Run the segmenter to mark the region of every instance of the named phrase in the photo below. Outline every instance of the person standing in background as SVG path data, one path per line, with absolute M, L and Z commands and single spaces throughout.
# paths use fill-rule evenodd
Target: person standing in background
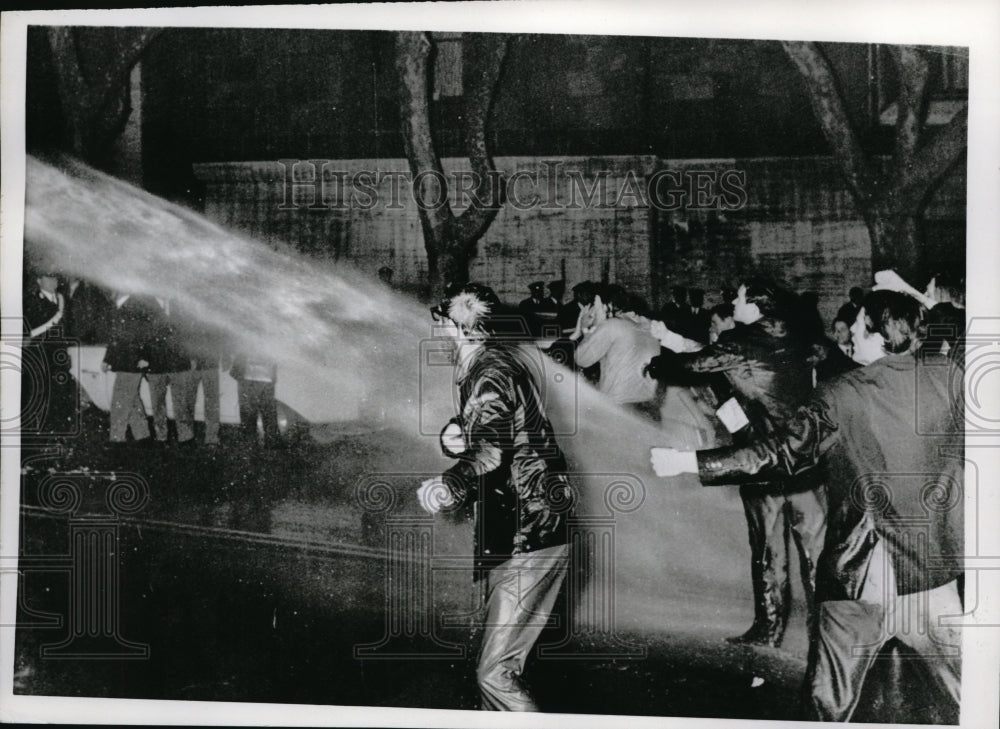
M 219 369 L 223 335 L 197 320 L 188 312 L 178 310 L 175 319 L 179 342 L 190 368 L 185 376 L 175 380 L 172 385 L 179 442 L 193 442 L 196 404 L 199 384 L 203 392 L 204 416 L 204 444 L 211 446 L 218 445 L 220 425 L 220 376 Z
M 171 402 L 174 413 L 178 442 L 185 443 L 193 440 L 193 412 L 191 421 L 181 420 L 183 414 L 179 394 L 187 388 L 191 370 L 189 360 L 185 355 L 179 340 L 176 324 L 176 317 L 172 315 L 170 300 L 156 298 L 157 306 L 152 327 L 149 367 L 146 374 L 153 413 L 155 435 L 158 442 L 166 443 L 168 439 L 168 422 L 166 402 L 167 388 L 171 386 Z
M 229 374 L 237 381 L 241 425 L 245 438 L 252 443 L 256 443 L 258 439 L 258 415 L 261 419 L 265 447 L 276 447 L 280 445 L 280 438 L 275 397 L 275 389 L 277 378 L 277 365 L 274 361 L 256 354 L 252 355 L 241 353 L 234 358 Z
M 101 366 L 103 371 L 113 371 L 115 375 L 110 406 L 110 443 L 124 443 L 129 427 L 136 442 L 150 443 L 150 433 L 146 415 L 139 393 L 142 379 L 148 370 L 150 357 L 150 335 L 158 315 L 159 305 L 155 299 L 122 293 L 116 296 L 111 317 L 110 338 Z
M 33 346 L 22 349 L 22 433 L 34 431 L 68 435 L 73 429 L 78 405 L 78 391 L 75 380 L 70 373 L 70 360 L 65 339 L 62 335 L 66 306 L 64 296 L 59 292 L 60 282 L 55 272 L 43 272 L 37 276 L 33 290 L 26 288 L 23 304 L 24 327 L 27 341 Z

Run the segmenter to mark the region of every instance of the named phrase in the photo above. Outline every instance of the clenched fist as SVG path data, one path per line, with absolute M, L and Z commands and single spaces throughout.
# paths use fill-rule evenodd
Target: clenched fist
M 435 514 L 443 508 L 451 506 L 454 502 L 454 498 L 450 491 L 444 483 L 442 477 L 435 477 L 424 481 L 417 491 L 417 498 L 422 508 L 430 514 Z
M 679 451 L 671 448 L 655 447 L 650 449 L 652 467 L 655 473 L 661 477 L 677 476 L 682 473 L 698 473 L 696 452 L 690 451 Z

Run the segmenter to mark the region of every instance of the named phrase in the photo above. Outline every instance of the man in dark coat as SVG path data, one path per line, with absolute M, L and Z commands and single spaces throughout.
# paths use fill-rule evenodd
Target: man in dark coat
M 115 299 L 115 307 L 111 315 L 110 339 L 102 364 L 102 370 L 115 372 L 110 409 L 110 440 L 114 443 L 124 442 L 130 427 L 135 441 L 146 441 L 150 435 L 146 414 L 139 393 L 142 379 L 149 367 L 152 347 L 150 335 L 157 317 L 159 305 L 153 297 L 144 297 L 122 294 Z
M 738 444 L 774 433 L 812 393 L 812 348 L 788 328 L 795 296 L 763 278 L 741 286 L 734 302 L 734 320 L 742 324 L 700 351 L 684 354 L 664 353 L 650 362 L 649 371 L 659 382 L 685 384 L 688 373 L 723 373 L 728 377 L 735 395 L 717 411 Z M 776 476 L 767 488 L 741 488 L 751 550 L 751 574 L 754 597 L 754 621 L 749 630 L 731 641 L 777 647 L 781 643 L 791 610 L 789 538 L 794 539 L 808 605 L 811 613 L 816 561 L 820 553 L 825 526 L 825 498 L 822 484 L 812 473 L 802 478 Z
M 852 287 L 849 292 L 849 300 L 841 305 L 837 313 L 836 318 L 853 323 L 855 320 L 859 311 L 863 304 L 865 292 L 861 287 Z
M 180 340 L 177 318 L 171 310 L 171 302 L 165 299 L 156 299 L 157 308 L 153 310 L 153 320 L 151 325 L 150 358 L 146 375 L 148 383 L 153 415 L 155 435 L 159 442 L 164 443 L 168 440 L 168 422 L 166 401 L 168 385 L 170 388 L 178 441 L 189 442 L 194 438 L 192 410 L 190 420 L 185 418 L 186 412 L 179 396 L 187 390 L 192 376 L 191 363 Z
M 422 506 L 429 511 L 475 504 L 477 574 L 487 573 L 486 620 L 477 673 L 483 709 L 529 711 L 538 710 L 521 677 L 527 656 L 550 617 L 568 566 L 567 508 L 573 503 L 565 463 L 540 398 L 538 387 L 516 347 L 496 340 L 491 319 L 499 303 L 490 289 L 470 283 L 455 291 L 437 311 L 458 347 L 460 414 L 442 432 L 444 452 L 458 456 L 458 462 L 440 477 L 424 481 L 417 494 Z
M 552 330 L 552 334 L 557 327 L 557 316 L 559 309 L 558 304 L 544 293 L 545 285 L 543 281 L 536 281 L 529 285 L 530 296 L 519 303 L 519 309 L 525 318 L 528 330 L 533 336 L 542 336 L 546 334 L 546 330 Z
M 65 300 L 59 289 L 59 279 L 56 273 L 44 272 L 36 277 L 35 286 L 27 288 L 23 301 L 23 312 L 27 345 L 22 350 L 22 433 L 45 432 L 56 434 L 68 434 L 72 432 L 78 404 L 78 389 L 70 371 L 70 362 L 66 339 L 62 334 L 65 324 L 64 317 L 66 309 Z
M 679 328 L 683 328 L 691 308 L 688 303 L 688 292 L 685 286 L 676 285 L 671 287 L 671 300 L 666 303 L 662 308 L 660 312 L 659 318 L 671 331 L 679 331 Z
M 818 349 L 820 357 L 815 367 L 818 383 L 830 379 L 860 366 L 853 358 L 853 344 L 851 340 L 851 327 L 853 323 L 842 319 L 835 319 L 831 328 L 833 340 L 825 342 L 813 349 Z
M 188 371 L 179 377 L 173 377 L 170 382 L 179 442 L 190 442 L 194 435 L 195 411 L 199 384 L 203 391 L 204 441 L 206 445 L 218 445 L 220 425 L 220 373 L 219 369 L 221 354 L 225 346 L 225 337 L 223 332 L 202 322 L 193 312 L 177 306 L 172 313 L 177 340 L 184 356 Z
M 829 524 L 817 578 L 818 628 L 811 643 L 806 678 L 812 720 L 849 721 L 856 708 L 864 681 L 882 647 L 894 637 L 921 655 L 936 686 L 958 706 L 960 685 L 960 629 L 938 618 L 963 614 L 958 586 L 963 550 L 963 443 L 964 403 L 953 382 L 961 382 L 960 364 L 937 352 L 919 352 L 916 336 L 919 312 L 915 302 L 893 292 L 874 328 L 884 337 L 887 354 L 875 362 L 822 384 L 806 405 L 779 430 L 746 446 L 687 453 L 653 448 L 652 461 L 657 475 L 670 476 L 685 472 L 697 473 L 704 486 L 801 473 L 824 463 L 828 472 Z

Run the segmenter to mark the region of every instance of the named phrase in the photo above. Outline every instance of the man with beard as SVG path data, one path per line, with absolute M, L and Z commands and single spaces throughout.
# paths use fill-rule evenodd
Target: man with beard
M 460 414 L 442 430 L 442 449 L 459 461 L 441 476 L 424 481 L 417 493 L 422 507 L 430 513 L 472 504 L 476 514 L 476 577 L 486 573 L 487 583 L 485 626 L 477 670 L 483 710 L 533 711 L 538 709 L 522 679 L 526 659 L 553 609 L 568 566 L 567 508 L 572 502 L 565 461 L 544 410 L 538 387 L 516 346 L 499 338 L 498 299 L 489 288 L 469 283 L 451 291 L 441 305 L 432 309 L 436 319 L 456 345 Z

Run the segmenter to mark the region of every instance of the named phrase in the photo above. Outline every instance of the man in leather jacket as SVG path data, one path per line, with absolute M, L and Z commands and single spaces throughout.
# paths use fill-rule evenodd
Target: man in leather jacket
M 422 506 L 430 512 L 472 504 L 475 510 L 476 576 L 487 575 L 485 629 L 476 673 L 484 710 L 537 711 L 537 707 L 521 679 L 526 658 L 551 614 L 568 567 L 567 512 L 573 501 L 563 456 L 544 411 L 538 387 L 516 346 L 496 339 L 491 319 L 499 303 L 490 289 L 474 284 L 465 284 L 434 312 L 457 345 L 460 412 L 442 431 L 442 449 L 459 461 L 441 477 L 424 481 L 417 494 Z
M 735 444 L 773 434 L 810 396 L 812 389 L 812 350 L 808 342 L 798 337 L 788 326 L 795 297 L 769 281 L 755 278 L 739 288 L 734 304 L 734 318 L 740 326 L 728 331 L 713 344 L 693 353 L 677 354 L 666 351 L 650 363 L 649 373 L 661 382 L 683 384 L 688 373 L 724 373 L 731 383 L 737 403 L 745 415 L 745 425 L 734 433 Z M 803 477 L 774 474 L 767 485 L 741 488 L 751 551 L 751 572 L 754 600 L 754 622 L 748 631 L 730 642 L 777 646 L 781 643 L 791 609 L 789 538 L 795 543 L 810 616 L 812 612 L 816 560 L 822 546 L 825 528 L 825 495 L 822 479 L 811 473 Z
M 920 350 L 916 337 L 920 308 L 904 295 L 884 292 L 884 307 L 877 323 L 868 322 L 884 339 L 887 354 L 873 363 L 822 384 L 807 404 L 780 430 L 748 445 L 688 453 L 653 448 L 654 471 L 663 476 L 695 471 L 705 486 L 802 473 L 824 463 L 828 472 L 829 524 L 817 575 L 818 628 L 811 644 L 805 684 L 812 719 L 848 721 L 855 711 L 864 681 L 882 647 L 894 637 L 920 654 L 939 689 L 958 706 L 960 683 L 959 629 L 937 619 L 963 613 L 957 579 L 961 572 L 964 462 L 962 432 L 964 413 L 959 362 L 938 352 Z

